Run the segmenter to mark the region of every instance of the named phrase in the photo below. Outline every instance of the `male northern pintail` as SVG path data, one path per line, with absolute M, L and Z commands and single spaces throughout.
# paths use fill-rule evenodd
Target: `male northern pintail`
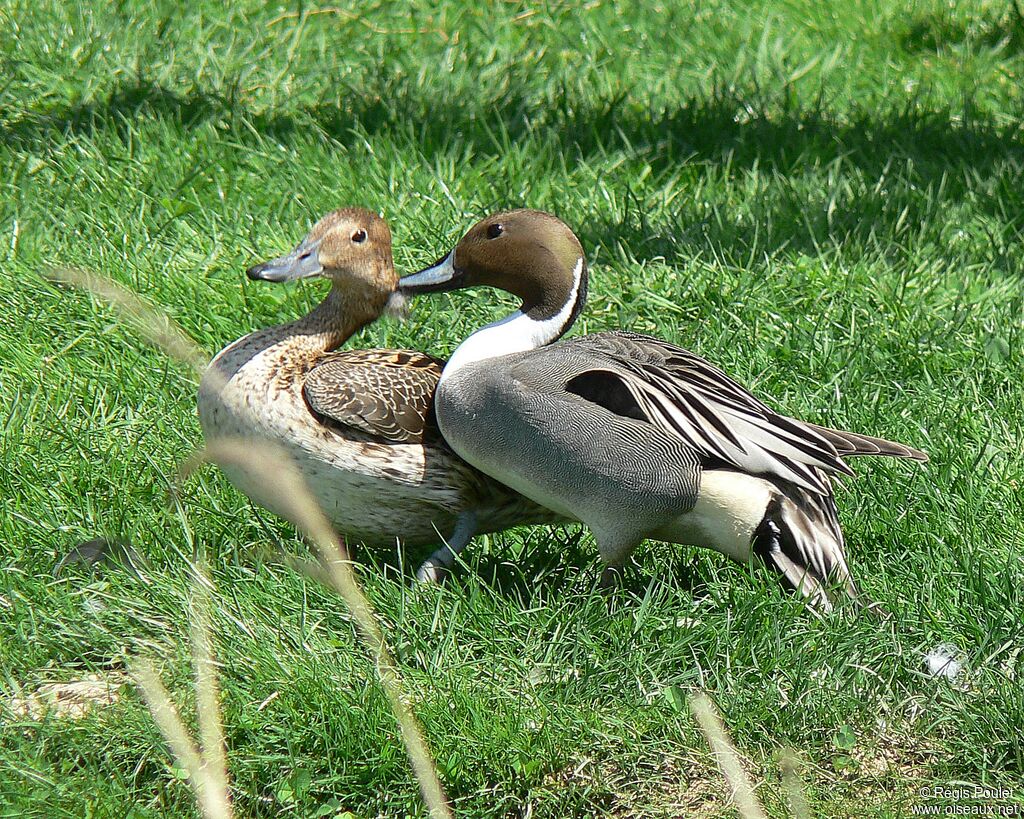
M 437 431 L 432 409 L 433 395 L 444 361 L 410 350 L 336 350 L 353 334 L 397 303 L 390 231 L 384 220 L 368 210 L 347 208 L 325 215 L 292 252 L 247 270 L 250 279 L 276 282 L 323 276 L 333 283 L 327 298 L 302 319 L 246 335 L 219 352 L 202 379 L 198 399 L 200 419 L 206 439 L 270 440 L 287 447 L 327 516 L 343 534 L 365 543 L 423 545 L 448 540 L 418 571 L 420 579 L 436 579 L 473 535 L 520 525 L 559 520 L 557 516 L 489 478 L 456 457 Z M 227 470 L 232 483 L 263 506 L 277 510 L 271 488 L 251 484 L 242 472 Z
M 414 294 L 485 285 L 503 289 L 523 299 L 516 312 L 473 333 L 457 348 L 442 373 L 434 404 L 440 430 L 454 450 L 469 463 L 547 508 L 584 523 L 593 531 L 601 556 L 610 569 L 620 566 L 644 538 L 711 547 L 743 563 L 757 555 L 822 610 L 831 610 L 830 586 L 837 585 L 854 595 L 829 475 L 852 473 L 842 456 L 881 455 L 928 460 L 920 450 L 868 436 L 834 430 L 779 415 L 703 358 L 660 339 L 627 332 L 606 332 L 554 343 L 570 328 L 585 302 L 588 272 L 583 249 L 572 231 L 555 216 L 537 211 L 517 210 L 491 216 L 474 226 L 440 263 L 400 280 L 399 293 Z

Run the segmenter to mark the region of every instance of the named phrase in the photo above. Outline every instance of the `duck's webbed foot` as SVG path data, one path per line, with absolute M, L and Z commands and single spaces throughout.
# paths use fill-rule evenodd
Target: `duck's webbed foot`
M 623 564 L 609 565 L 604 567 L 598 582 L 598 588 L 605 590 L 610 590 L 618 588 L 623 585 Z
M 433 553 L 418 569 L 416 573 L 416 579 L 421 582 L 439 583 L 449 571 L 454 563 L 457 556 L 468 544 L 477 531 L 477 516 L 474 510 L 465 510 L 458 516 L 453 532 L 444 545 Z

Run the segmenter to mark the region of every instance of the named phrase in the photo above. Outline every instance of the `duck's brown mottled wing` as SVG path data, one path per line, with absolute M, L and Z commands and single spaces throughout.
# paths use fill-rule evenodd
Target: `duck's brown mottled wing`
M 325 356 L 306 376 L 303 390 L 305 399 L 310 408 L 323 422 L 343 425 L 394 442 L 421 442 L 432 415 L 433 396 L 444 362 L 420 352 L 401 350 L 355 350 L 334 352 Z

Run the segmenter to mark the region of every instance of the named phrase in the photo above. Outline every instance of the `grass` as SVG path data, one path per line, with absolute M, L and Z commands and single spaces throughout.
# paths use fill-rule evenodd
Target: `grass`
M 1022 387 L 1024 324 L 1024 51 L 1015 4 L 711 2 L 692 7 L 444 2 L 431 10 L 379 0 L 352 12 L 329 6 L 145 2 L 27 4 L 0 7 L 0 317 L 0 399 L 4 413 L 0 467 L 0 690 L 5 700 L 45 683 L 119 674 L 137 656 L 151 659 L 190 714 L 189 600 L 195 562 L 210 564 L 232 797 L 240 816 L 424 815 L 384 692 L 343 605 L 332 593 L 276 560 L 271 543 L 300 558 L 311 554 L 288 525 L 250 506 L 212 469 L 188 484 L 179 504 L 166 499 L 179 463 L 200 442 L 191 372 L 148 347 L 100 301 L 44 282 L 49 265 L 77 265 L 112 277 L 163 308 L 207 350 L 310 308 L 323 290 L 244 283 L 241 270 L 294 244 L 319 214 L 347 202 L 378 208 L 391 220 L 402 270 L 432 261 L 487 211 L 523 204 L 555 211 L 576 228 L 593 264 L 592 299 L 576 333 L 619 327 L 658 334 L 704 354 L 791 415 L 898 439 L 930 451 L 929 465 L 861 461 L 839 497 L 854 572 L 865 592 L 897 615 L 890 621 L 811 617 L 762 570 L 744 570 L 702 550 L 645 545 L 627 587 L 610 595 L 595 590 L 596 558 L 590 536 L 542 528 L 477 539 L 456 582 L 429 589 L 408 582 L 416 556 L 360 550 L 361 571 L 458 816 L 728 816 L 728 793 L 684 697 L 701 689 L 715 702 L 771 817 L 789 814 L 793 757 L 815 815 L 896 816 L 949 799 L 917 797 L 920 787 L 1001 786 L 1024 798 Z M 125 688 L 118 703 L 76 720 L 19 716 L 0 705 L 0 816 L 195 816 L 194 802 L 140 696 Z M 482 291 L 420 301 L 409 323 L 382 322 L 360 333 L 352 346 L 410 346 L 442 354 L 508 302 Z M 128 538 L 148 563 L 144 571 L 52 572 L 74 543 L 99 536 Z M 925 674 L 924 652 L 951 643 L 968 669 L 962 685 Z

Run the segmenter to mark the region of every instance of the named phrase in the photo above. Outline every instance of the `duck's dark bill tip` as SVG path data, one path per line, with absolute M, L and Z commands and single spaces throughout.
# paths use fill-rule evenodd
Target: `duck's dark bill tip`
M 275 282 L 283 282 L 320 275 L 323 271 L 317 252 L 318 243 L 303 242 L 291 253 L 262 263 L 249 268 L 246 272 L 247 277 L 252 280 Z
M 251 267 L 246 270 L 246 275 L 251 280 L 255 280 L 277 282 L 287 280 L 281 269 L 275 269 L 265 263 Z
M 250 267 L 245 273 L 250 280 L 255 280 L 271 282 L 284 282 L 316 276 L 322 273 L 322 267 L 317 263 L 313 264 L 291 263 L 282 263 L 281 259 Z
M 456 271 L 452 259 L 452 254 L 448 254 L 433 265 L 420 271 L 401 278 L 398 284 L 398 292 L 407 295 L 411 295 L 423 293 L 442 292 L 459 288 L 463 283 L 464 276 Z
M 319 269 L 307 272 L 302 271 L 294 266 L 288 266 L 280 265 L 275 262 L 267 262 L 250 268 L 245 272 L 248 278 L 255 281 L 280 282 L 285 282 L 314 276 L 321 272 Z

